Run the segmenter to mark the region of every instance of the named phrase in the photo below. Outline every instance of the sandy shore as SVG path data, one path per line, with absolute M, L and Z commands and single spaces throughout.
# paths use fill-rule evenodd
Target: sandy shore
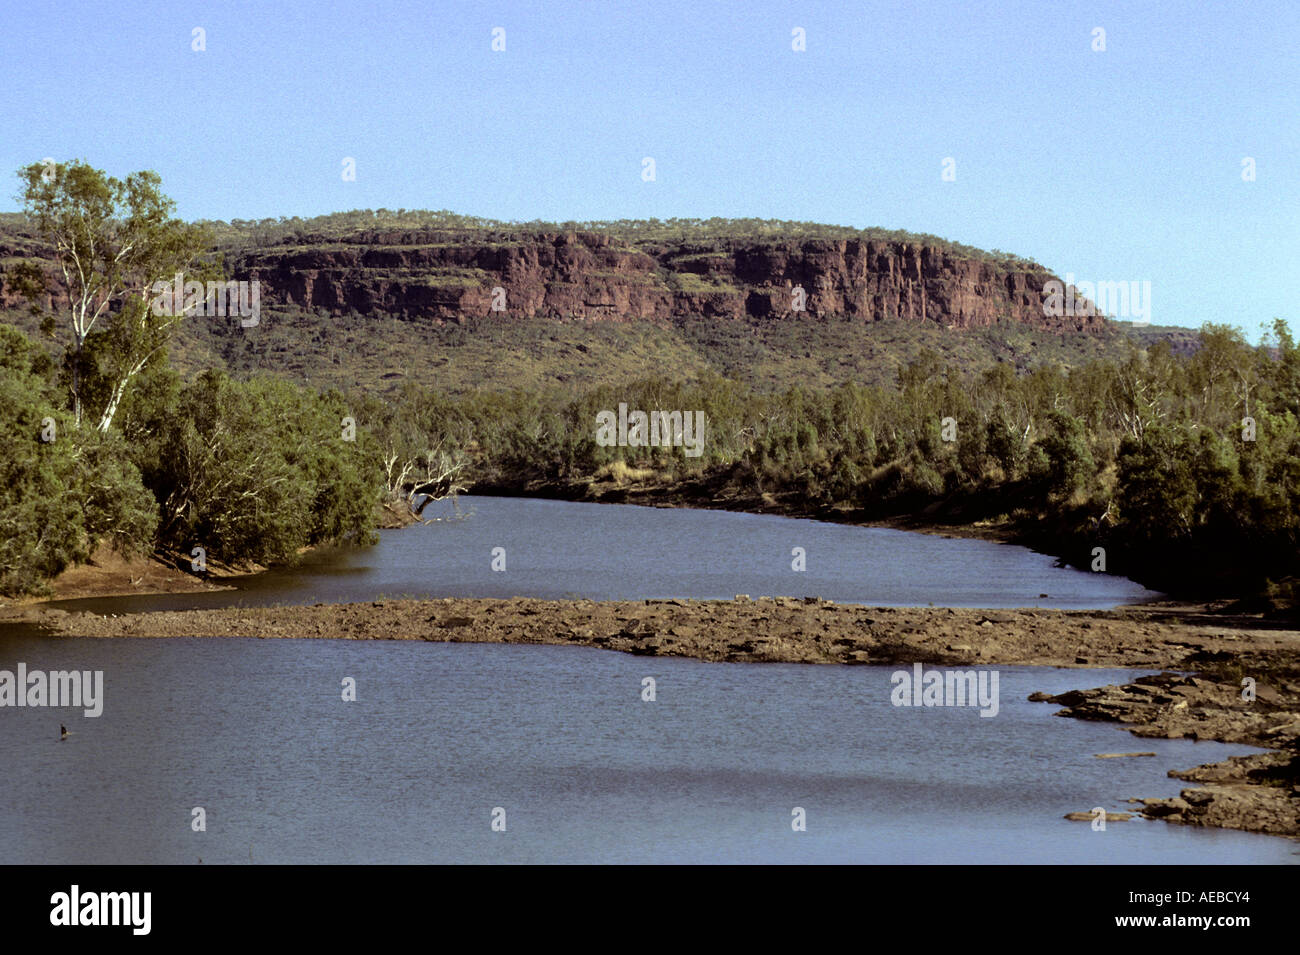
M 983 610 L 943 608 L 877 608 L 789 598 L 722 601 L 657 600 L 633 602 L 556 601 L 518 598 L 380 601 L 358 604 L 182 611 L 112 616 L 65 612 L 37 605 L 0 611 L 0 622 L 26 622 L 65 636 L 162 638 L 180 636 L 526 643 L 588 646 L 650 656 L 681 656 L 706 661 L 995 667 L 1001 665 L 1178 670 L 1128 684 L 1032 698 L 1066 707 L 1059 715 L 1123 723 L 1137 736 L 1217 740 L 1266 747 L 1274 752 L 1169 774 L 1207 785 L 1186 789 L 1176 800 L 1136 800 L 1147 817 L 1300 837 L 1300 789 L 1296 755 L 1300 748 L 1300 632 L 1250 616 L 1226 617 L 1185 608 L 1132 608 L 1113 611 Z M 1254 700 L 1243 699 L 1243 679 L 1254 680 Z

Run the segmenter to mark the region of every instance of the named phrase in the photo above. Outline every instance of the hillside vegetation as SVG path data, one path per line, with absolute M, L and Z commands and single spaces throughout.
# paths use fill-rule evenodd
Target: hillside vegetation
M 984 250 L 929 234 L 879 228 L 858 228 L 800 221 L 751 218 L 683 218 L 638 220 L 548 221 L 508 222 L 447 211 L 378 209 L 342 212 L 307 218 L 296 217 L 254 220 L 204 221 L 220 248 L 272 245 L 311 238 L 314 242 L 353 235 L 367 231 L 457 231 L 477 241 L 508 241 L 522 235 L 585 232 L 600 233 L 631 244 L 677 241 L 707 242 L 722 239 L 866 239 L 926 245 L 962 256 L 1018 267 L 1040 268 L 1033 260 L 998 250 Z M 0 227 L 7 223 L 0 215 Z
M 978 372 L 1002 363 L 1021 373 L 1043 366 L 1074 367 L 1095 359 L 1119 358 L 1130 341 L 1143 346 L 1165 341 L 1181 355 L 1195 348 L 1196 331 L 1171 327 L 1137 327 L 1118 323 L 1101 335 L 1069 335 L 1031 329 L 1012 323 L 957 333 L 932 325 L 896 320 L 864 324 L 833 320 L 790 323 L 691 318 L 675 322 L 552 321 L 543 319 L 469 318 L 458 324 L 421 324 L 390 317 L 318 314 L 294 308 L 267 308 L 257 328 L 242 328 L 237 321 L 189 320 L 176 330 L 169 347 L 174 365 L 186 380 L 209 368 L 239 377 L 266 373 L 316 387 L 357 388 L 390 395 L 408 383 L 425 384 L 456 395 L 478 390 L 585 388 L 661 373 L 692 382 L 710 374 L 729 378 L 761 392 L 800 386 L 819 389 L 846 382 L 883 386 L 895 380 L 900 369 L 928 349 L 954 365 Z M 19 309 L 0 310 L 0 319 L 56 350 L 63 346 L 60 336 L 40 337 L 38 319 Z

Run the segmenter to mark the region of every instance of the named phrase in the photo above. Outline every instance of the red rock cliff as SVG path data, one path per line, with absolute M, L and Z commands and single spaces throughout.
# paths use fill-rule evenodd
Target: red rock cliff
M 987 326 L 1001 320 L 1047 328 L 1087 330 L 1103 326 L 1099 317 L 1053 318 L 1043 315 L 1044 283 L 1054 277 L 1044 269 L 1013 267 L 920 244 L 855 239 L 794 241 L 743 239 L 634 245 L 597 233 L 535 234 L 494 243 L 441 233 L 367 233 L 342 242 L 324 240 L 244 252 L 232 260 L 237 276 L 261 280 L 263 303 L 284 302 L 315 310 L 389 313 L 412 319 L 457 321 L 464 316 L 491 314 L 495 287 L 503 289 L 506 316 L 627 320 L 693 316 L 786 319 L 833 316 L 870 320 L 897 318 L 963 328 Z M 799 289 L 803 292 L 804 310 L 795 309 Z
M 921 243 L 860 239 L 767 240 L 746 238 L 633 244 L 601 233 L 536 233 L 496 237 L 458 232 L 374 232 L 344 238 L 312 237 L 226 255 L 231 278 L 260 280 L 262 305 L 288 304 L 329 313 L 390 314 L 414 321 L 459 321 L 466 316 L 493 314 L 494 288 L 504 290 L 505 317 L 566 319 L 667 320 L 691 316 L 780 320 L 838 317 L 867 321 L 895 318 L 965 329 L 1009 321 L 1046 329 L 1087 331 L 1102 328 L 1104 318 L 1083 316 L 1056 318 L 1043 314 L 1044 284 L 1055 276 L 1044 269 L 965 255 Z M 0 288 L 0 308 L 19 304 L 11 288 Z M 19 253 L 0 238 L 0 260 Z

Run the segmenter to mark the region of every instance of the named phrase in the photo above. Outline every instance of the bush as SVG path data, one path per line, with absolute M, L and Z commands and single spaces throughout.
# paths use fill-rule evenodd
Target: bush
M 0 338 L 0 445 L 4 449 L 0 456 L 0 593 L 11 595 L 45 592 L 44 581 L 86 555 L 85 534 L 77 495 L 78 475 L 69 416 L 56 409 L 47 392 L 45 380 L 31 373 L 30 356 L 22 342 L 7 334 Z
M 281 381 L 259 379 L 241 384 L 211 371 L 202 375 L 181 394 L 179 406 L 168 428 L 164 456 L 150 482 L 162 502 L 164 542 L 188 552 L 195 545 L 203 546 L 211 557 L 232 563 L 274 564 L 293 560 L 301 548 L 321 543 L 368 543 L 374 539 L 374 514 L 383 488 L 375 456 L 364 451 L 364 432 L 358 432 L 356 441 L 344 441 L 341 422 L 346 410 L 338 395 L 321 396 Z

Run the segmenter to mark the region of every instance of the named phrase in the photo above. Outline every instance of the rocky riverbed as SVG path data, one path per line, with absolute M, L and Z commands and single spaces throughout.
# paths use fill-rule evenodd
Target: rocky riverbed
M 1221 741 L 1270 748 L 1271 752 L 1234 757 L 1222 762 L 1168 773 L 1173 777 L 1205 785 L 1185 789 L 1173 799 L 1132 799 L 1144 816 L 1190 825 L 1212 826 L 1300 837 L 1300 689 L 1300 678 L 1291 659 L 1291 666 L 1278 666 L 1279 661 L 1255 660 L 1256 665 L 1207 666 L 1206 675 L 1196 676 L 1166 672 L 1137 679 L 1133 684 L 1072 691 L 1054 696 L 1036 694 L 1030 698 L 1064 706 L 1059 716 L 1124 723 L 1138 737 Z
M 1218 826 L 1300 838 L 1300 632 L 1256 617 L 1230 617 L 1183 608 L 1131 608 L 1113 611 L 981 610 L 946 608 L 883 608 L 833 604 L 824 600 L 738 596 L 734 601 L 656 600 L 629 602 L 463 599 L 374 601 L 369 603 L 163 612 L 109 616 L 67 612 L 38 605 L 0 610 L 0 621 L 35 624 L 56 635 L 100 637 L 215 637 L 379 639 L 584 645 L 648 656 L 683 656 L 707 661 L 996 667 L 1002 665 L 1168 670 L 1127 684 L 1030 697 L 1064 707 L 1059 716 L 1125 723 L 1136 736 L 1214 740 L 1269 748 L 1269 752 L 1169 774 L 1201 785 L 1173 799 L 1134 799 L 1143 815 L 1189 825 Z

